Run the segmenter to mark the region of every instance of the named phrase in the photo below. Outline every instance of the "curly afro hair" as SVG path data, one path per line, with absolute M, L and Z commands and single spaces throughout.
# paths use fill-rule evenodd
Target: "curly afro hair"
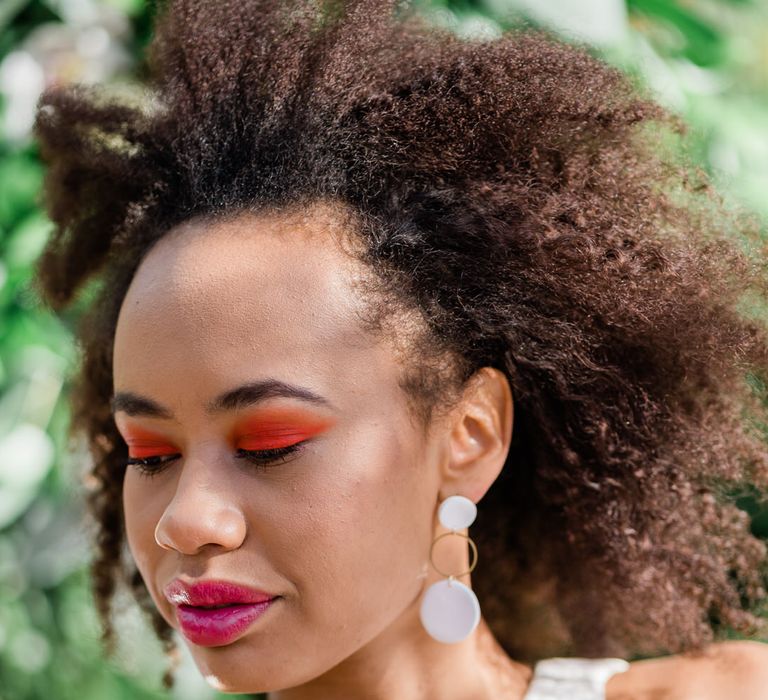
M 729 207 L 685 155 L 686 126 L 628 78 L 580 45 L 566 45 L 544 31 L 519 28 L 491 40 L 463 39 L 430 25 L 409 3 L 377 0 L 314 2 L 303 0 L 173 0 L 160 6 L 147 62 L 146 99 L 133 100 L 83 86 L 53 86 L 41 97 L 35 131 L 48 169 L 44 203 L 56 227 L 37 265 L 36 285 L 43 302 L 58 312 L 78 300 L 89 279 L 96 289 L 77 330 L 82 360 L 71 391 L 73 433 L 85 433 L 93 458 L 87 502 L 97 525 L 92 581 L 106 646 L 112 649 L 111 604 L 118 582 L 126 581 L 170 651 L 172 631 L 153 607 L 138 571 L 122 558 L 124 539 L 121 493 L 127 451 L 110 414 L 112 343 L 120 304 L 142 256 L 168 229 L 193 216 L 308 207 L 317 202 L 336 202 L 353 215 L 361 258 L 380 282 L 379 321 L 398 307 L 417 311 L 424 323 L 405 385 L 426 421 L 478 367 L 495 366 L 509 378 L 516 407 L 512 446 L 503 472 L 484 499 L 472 534 L 486 562 L 472 577 L 490 626 L 509 656 L 530 661 L 550 655 L 639 657 L 701 649 L 720 635 L 765 635 L 766 545 L 750 531 L 749 516 L 735 505 L 734 494 L 768 487 L 765 396 L 768 338 L 762 310 L 766 299 L 766 246 L 754 217 Z

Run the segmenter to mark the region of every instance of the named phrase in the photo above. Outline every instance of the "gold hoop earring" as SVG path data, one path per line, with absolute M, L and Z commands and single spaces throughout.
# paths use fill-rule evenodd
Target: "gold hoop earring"
M 466 534 L 452 530 L 453 531 L 443 533 L 435 538 L 432 543 L 430 550 L 430 562 L 435 570 L 441 575 L 446 577 L 450 580 L 454 580 L 472 572 L 476 566 L 478 559 L 478 553 L 477 548 L 473 540 Z M 467 539 L 473 555 L 472 562 L 467 570 L 458 574 L 448 574 L 442 571 L 434 562 L 433 555 L 435 545 L 442 539 L 454 535 L 459 536 Z

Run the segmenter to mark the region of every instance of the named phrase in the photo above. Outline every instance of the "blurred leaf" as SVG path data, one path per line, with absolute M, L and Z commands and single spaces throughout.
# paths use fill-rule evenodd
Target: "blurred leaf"
M 0 530 L 24 512 L 37 494 L 37 489 L 53 463 L 54 455 L 53 444 L 46 432 L 34 424 L 24 423 L 18 426 L 10 433 L 0 438 Z
M 50 234 L 53 225 L 42 212 L 35 210 L 16 226 L 9 236 L 5 246 L 4 256 L 5 262 L 10 269 L 22 267 L 29 268 L 38 257 Z
M 2 4 L 0 4 L 0 33 L 2 33 L 13 19 L 16 14 L 30 1 L 28 0 L 3 0 Z
M 0 231 L 7 231 L 15 225 L 21 217 L 28 215 L 37 203 L 37 196 L 42 184 L 42 169 L 38 160 L 30 153 L 25 151 L 9 154 L 0 160 Z
M 630 12 L 634 12 L 661 20 L 676 28 L 685 39 L 685 45 L 679 54 L 700 66 L 712 66 L 722 61 L 724 56 L 724 37 L 718 30 L 688 10 L 682 7 L 673 0 L 627 0 L 627 5 Z
M 10 11 L 10 22 L 4 26 L 0 27 L 0 56 L 4 55 L 26 37 L 30 31 L 43 22 L 54 21 L 60 21 L 58 15 L 38 0 L 26 0 L 20 3 L 20 7 Z M 5 3 L 17 3 L 19 0 L 0 0 L 2 4 L 1 10 L 5 10 Z
M 136 17 L 146 11 L 146 2 L 143 0 L 103 0 L 103 4 L 115 7 L 117 9 L 126 15 L 133 17 Z

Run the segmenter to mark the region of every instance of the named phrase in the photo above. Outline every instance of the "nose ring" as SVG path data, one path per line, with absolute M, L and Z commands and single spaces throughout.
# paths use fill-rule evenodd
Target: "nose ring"
M 168 545 L 164 544 L 160 539 L 158 535 L 158 531 L 160 523 L 158 520 L 158 523 L 154 531 L 154 536 L 155 540 L 158 545 L 159 546 L 164 549 L 170 549 L 172 548 Z

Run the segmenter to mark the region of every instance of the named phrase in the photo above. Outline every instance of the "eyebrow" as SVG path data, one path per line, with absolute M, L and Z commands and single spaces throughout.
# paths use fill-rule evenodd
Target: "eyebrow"
M 273 397 L 284 397 L 293 398 L 317 405 L 331 407 L 330 401 L 306 388 L 271 378 L 247 383 L 225 392 L 206 404 L 205 412 L 209 415 L 246 408 Z M 110 406 L 113 414 L 122 411 L 131 416 L 143 416 L 174 420 L 174 414 L 167 408 L 151 399 L 132 392 L 117 392 L 110 400 Z

